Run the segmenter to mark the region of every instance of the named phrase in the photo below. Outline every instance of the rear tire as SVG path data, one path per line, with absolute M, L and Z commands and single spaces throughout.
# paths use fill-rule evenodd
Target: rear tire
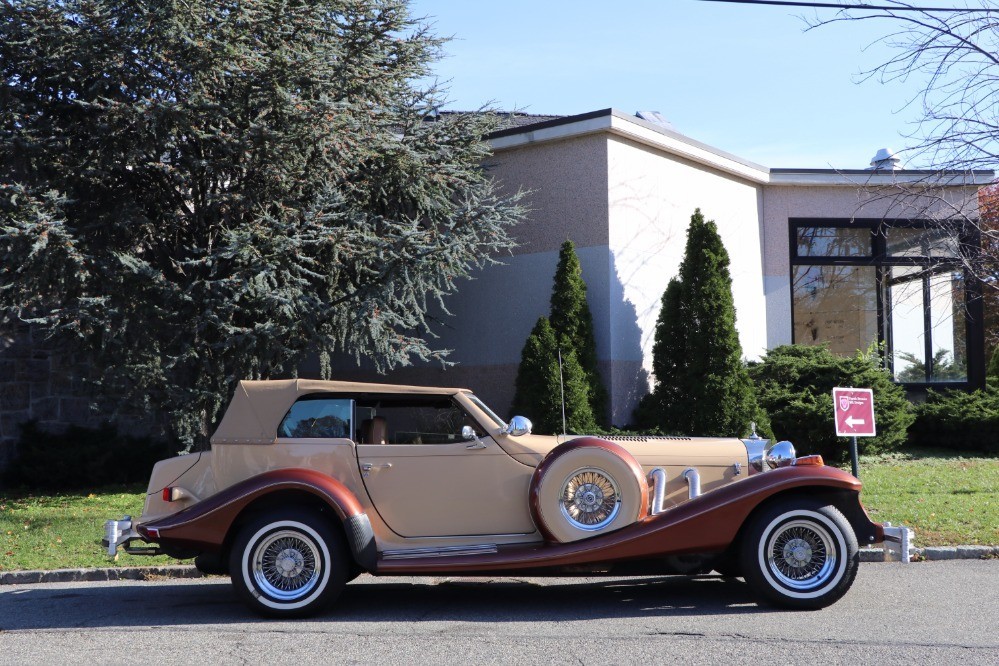
M 846 593 L 856 577 L 859 561 L 859 550 L 855 534 L 843 515 L 836 507 L 805 499 L 792 499 L 773 504 L 752 517 L 741 547 L 741 569 L 746 581 L 756 592 L 774 605 L 795 609 L 819 609 L 834 603 Z
M 268 617 L 305 617 L 321 611 L 336 599 L 346 584 L 350 568 L 343 536 L 319 512 L 278 510 L 257 516 L 241 528 L 235 539 L 230 555 L 229 570 L 235 592 L 253 611 Z

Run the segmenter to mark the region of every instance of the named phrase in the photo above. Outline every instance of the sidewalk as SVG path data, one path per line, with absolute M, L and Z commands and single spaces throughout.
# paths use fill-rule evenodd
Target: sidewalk
M 181 579 L 206 577 L 192 565 L 82 569 L 67 569 L 40 571 L 20 571 L 0 572 L 0 585 L 22 585 L 26 584 L 130 580 L 140 581 L 167 578 Z M 912 548 L 909 554 L 913 561 L 938 561 L 945 560 L 999 558 L 999 546 L 967 546 Z M 880 548 L 860 549 L 860 558 L 862 562 L 883 562 L 885 558 L 884 550 Z

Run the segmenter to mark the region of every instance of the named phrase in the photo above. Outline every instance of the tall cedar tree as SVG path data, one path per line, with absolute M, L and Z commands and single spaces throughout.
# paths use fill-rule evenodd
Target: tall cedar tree
M 559 370 L 558 345 L 555 332 L 547 318 L 540 317 L 524 346 L 516 380 L 516 392 L 512 408 L 514 414 L 520 414 L 530 417 L 537 433 L 550 434 L 562 432 L 562 390 L 560 386 Z M 570 433 L 581 434 L 595 431 L 596 425 L 590 406 L 586 374 L 572 350 L 562 349 L 562 375 L 565 399 L 566 430 Z
M 595 419 L 603 425 L 607 420 L 607 392 L 599 373 L 592 317 L 586 298 L 587 288 L 582 276 L 582 270 L 571 240 L 566 240 L 561 246 L 550 303 L 550 323 L 559 338 L 564 354 L 567 349 L 572 349 L 586 374 L 589 391 L 589 403 Z
M 409 15 L 405 0 L 192 0 L 182 3 L 124 3 L 107 0 L 24 0 L 0 5 L 0 313 L 0 328 L 25 320 L 77 349 L 99 369 L 104 392 L 168 411 L 175 434 L 188 444 L 204 440 L 236 380 L 293 374 L 307 353 L 321 352 L 325 375 L 332 351 L 371 358 L 382 368 L 443 356 L 428 345 L 427 307 L 453 292 L 458 279 L 513 245 L 507 229 L 523 216 L 518 195 L 503 198 L 479 165 L 489 152 L 482 136 L 496 126 L 489 114 L 435 114 L 444 93 L 423 86 L 443 43 Z
M 765 417 L 758 406 L 754 390 L 746 369 L 735 325 L 736 319 L 729 268 L 729 258 L 713 221 L 706 221 L 698 208 L 691 218 L 684 257 L 677 276 L 667 287 L 656 328 L 653 358 L 656 386 L 639 411 L 645 426 L 658 427 L 667 433 L 710 436 L 743 436 L 749 433 L 751 421 L 764 422 Z

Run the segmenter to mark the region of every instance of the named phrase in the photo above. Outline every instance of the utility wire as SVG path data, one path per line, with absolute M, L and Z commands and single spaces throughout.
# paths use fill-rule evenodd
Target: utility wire
M 698 0 L 704 2 L 718 2 L 736 4 L 781 6 L 854 10 L 931 13 L 994 13 L 999 12 L 999 8 L 988 8 L 918 7 L 895 5 L 875 5 L 863 3 L 838 3 L 808 2 L 789 0 Z

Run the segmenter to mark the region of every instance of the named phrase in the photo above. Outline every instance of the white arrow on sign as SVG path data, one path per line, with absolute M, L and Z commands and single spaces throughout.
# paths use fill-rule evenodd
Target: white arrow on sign
M 851 428 L 855 428 L 858 425 L 864 425 L 866 420 L 860 419 L 856 419 L 851 415 L 844 420 L 845 424 Z

